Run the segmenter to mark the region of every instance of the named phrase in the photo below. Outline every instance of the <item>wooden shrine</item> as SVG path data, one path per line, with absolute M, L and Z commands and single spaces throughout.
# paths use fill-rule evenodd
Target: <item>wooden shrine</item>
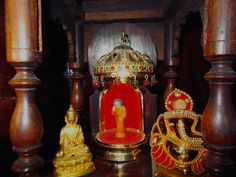
M 93 67 L 99 58 L 108 53 L 116 46 L 117 37 L 124 29 L 129 36 L 133 49 L 148 55 L 154 63 L 154 73 L 157 79 L 157 85 L 151 88 L 146 81 L 145 86 L 140 86 L 142 97 L 142 103 L 143 129 L 148 142 L 152 126 L 159 115 L 165 111 L 164 103 L 169 93 L 178 87 L 193 97 L 195 111 L 202 114 L 201 127 L 204 145 L 209 152 L 203 162 L 207 172 L 199 176 L 235 176 L 236 170 L 235 163 L 236 159 L 235 152 L 236 128 L 235 110 L 236 102 L 234 81 L 236 77 L 234 60 L 236 55 L 236 0 L 152 0 L 148 1 L 136 0 L 119 0 L 115 1 L 109 0 L 50 0 L 46 1 L 34 0 L 1 0 L 0 5 L 0 121 L 1 126 L 0 133 L 1 140 L 0 145 L 0 169 L 2 176 L 52 176 L 53 167 L 52 161 L 58 149 L 59 133 L 64 124 L 64 116 L 71 104 L 79 117 L 78 123 L 82 126 L 86 143 L 94 154 L 93 143 L 94 138 L 99 130 L 100 116 L 99 97 L 101 92 L 94 87 Z M 94 157 L 96 171 L 87 176 L 129 176 L 151 177 L 155 167 L 150 156 L 150 148 L 146 142 L 144 150 L 146 154 L 143 158 L 122 163 L 118 163 L 111 161 L 104 161 L 97 156 Z M 160 168 L 159 175 L 164 176 L 184 176 L 180 173 Z

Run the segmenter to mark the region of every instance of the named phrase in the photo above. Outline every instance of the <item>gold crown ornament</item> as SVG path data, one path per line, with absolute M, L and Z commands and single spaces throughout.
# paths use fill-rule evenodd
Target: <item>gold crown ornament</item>
M 97 87 L 103 86 L 105 85 L 104 80 L 113 78 L 118 79 L 122 82 L 126 82 L 129 80 L 136 80 L 136 78 L 142 78 L 143 80 L 143 84 L 146 86 L 151 85 L 155 85 L 157 82 L 154 72 L 155 67 L 152 61 L 148 55 L 142 54 L 139 52 L 130 47 L 131 42 L 129 41 L 128 36 L 125 32 L 121 32 L 121 44 L 115 47 L 112 51 L 107 54 L 103 55 L 97 62 L 96 66 L 94 68 L 94 73 L 95 77 L 94 79 L 96 88 Z
M 202 160 L 208 153 L 207 149 L 204 148 L 202 134 L 197 128 L 201 119 L 201 115 L 197 114 L 192 111 L 193 106 L 193 102 L 190 96 L 186 93 L 178 89 L 174 89 L 168 96 L 165 102 L 165 107 L 167 110 L 164 114 L 160 114 L 152 128 L 150 142 L 151 150 L 151 154 L 152 158 L 157 165 L 166 168 L 170 170 L 177 169 L 181 170 L 185 175 L 192 172 L 195 174 L 202 174 L 205 170 L 203 165 Z

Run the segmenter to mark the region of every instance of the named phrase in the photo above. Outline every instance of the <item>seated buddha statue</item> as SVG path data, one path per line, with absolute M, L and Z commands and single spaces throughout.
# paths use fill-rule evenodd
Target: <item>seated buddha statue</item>
M 65 177 L 69 177 L 82 176 L 87 174 L 95 170 L 94 164 L 92 160 L 92 155 L 87 145 L 84 144 L 84 138 L 81 126 L 77 124 L 78 117 L 72 106 L 70 106 L 70 107 L 66 114 L 65 119 L 66 124 L 62 129 L 60 133 L 60 148 L 56 155 L 55 160 L 54 158 L 53 163 L 55 168 L 54 172 L 56 176 Z
M 124 121 L 126 117 L 126 108 L 123 104 L 122 106 L 122 100 L 120 99 L 115 99 L 113 104 L 112 111 L 112 115 L 114 116 L 116 123 L 116 130 L 115 137 L 118 138 L 123 138 L 127 135 L 125 135 L 125 130 Z

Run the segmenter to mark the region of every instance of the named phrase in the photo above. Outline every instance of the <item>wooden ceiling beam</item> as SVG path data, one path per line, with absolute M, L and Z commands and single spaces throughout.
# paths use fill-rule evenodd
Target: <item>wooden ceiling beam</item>
M 107 21 L 126 20 L 132 20 L 143 19 L 147 19 L 162 18 L 163 16 L 163 11 L 161 10 L 133 10 L 131 11 L 116 11 L 110 12 L 112 11 L 100 12 L 86 12 L 85 15 L 85 21 L 88 22 L 96 22 Z
M 186 0 L 180 0 L 176 1 L 172 0 L 174 1 L 168 0 L 170 1 L 166 1 L 166 7 L 168 2 L 169 3 L 164 12 L 164 15 L 167 16 L 172 16 L 177 13 L 177 12 L 182 6 L 184 2 L 185 4 Z

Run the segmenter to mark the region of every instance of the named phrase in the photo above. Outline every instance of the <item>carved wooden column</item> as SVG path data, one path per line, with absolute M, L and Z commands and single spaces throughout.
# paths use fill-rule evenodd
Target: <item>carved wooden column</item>
M 68 28 L 67 25 L 63 24 L 63 29 L 65 30 L 67 38 L 68 50 L 68 62 L 70 62 L 74 60 L 74 49 L 75 51 L 74 46 L 73 36 L 71 32 Z
M 204 34 L 204 54 L 206 58 L 211 64 L 212 66 L 210 70 L 205 76 L 206 80 L 208 80 L 210 88 L 210 96 L 204 111 L 202 121 L 202 130 L 206 146 L 209 150 L 209 154 L 206 159 L 205 162 L 211 176 L 235 176 L 235 164 L 230 159 L 229 153 L 235 148 L 236 134 L 236 114 L 231 101 L 231 86 L 233 85 L 233 81 L 236 77 L 236 75 L 231 66 L 232 62 L 236 59 L 236 27 L 235 23 L 236 19 L 236 0 L 217 0 L 211 1 L 207 0 L 206 3 Z
M 76 37 L 75 44 L 75 53 L 76 59 L 78 62 L 81 73 L 83 71 L 85 66 L 84 65 L 84 19 L 83 14 L 81 14 L 82 18 L 81 16 L 82 19 L 76 21 L 75 26 L 75 39 Z
M 73 73 L 74 74 L 70 77 L 72 81 L 72 86 L 70 99 L 70 103 L 74 108 L 77 113 L 79 113 L 83 111 L 84 107 L 84 97 L 83 80 L 83 76 L 79 71 L 79 65 L 77 61 L 73 62 L 70 62 L 70 69 L 72 69 Z
M 170 19 L 166 24 L 165 27 L 165 39 L 164 62 L 167 69 L 167 71 L 164 75 L 166 78 L 167 83 L 164 94 L 164 101 L 171 91 L 173 91 L 176 87 L 176 79 L 178 76 L 176 70 L 179 64 L 178 49 L 178 45 L 175 45 L 174 44 L 178 44 L 178 38 L 175 39 L 173 44 L 173 23 Z M 171 50 L 173 49 L 173 45 L 174 45 L 174 49 L 175 50 Z
M 35 93 L 36 87 L 41 83 L 34 73 L 34 70 L 41 58 L 41 24 L 40 20 L 41 16 L 41 9 L 40 1 L 34 0 L 5 0 L 6 16 L 6 35 L 7 57 L 7 61 L 15 67 L 16 74 L 10 83 L 15 88 L 16 94 L 16 105 L 10 124 L 10 135 L 13 146 L 13 150 L 17 153 L 18 157 L 12 167 L 13 171 L 20 174 L 20 176 L 28 176 L 33 175 L 38 168 L 42 166 L 43 161 L 36 153 L 41 144 L 41 140 L 43 133 L 43 125 L 41 116 L 35 101 Z
M 77 21 L 75 24 L 75 52 L 76 60 L 72 62 L 70 62 L 70 68 L 73 72 L 73 74 L 71 77 L 72 83 L 72 87 L 70 101 L 74 108 L 77 113 L 81 113 L 83 111 L 84 107 L 84 99 L 85 101 L 84 94 L 84 86 L 83 81 L 84 78 L 82 74 L 80 73 L 83 71 L 84 67 L 84 63 L 83 42 L 83 25 L 82 21 Z

